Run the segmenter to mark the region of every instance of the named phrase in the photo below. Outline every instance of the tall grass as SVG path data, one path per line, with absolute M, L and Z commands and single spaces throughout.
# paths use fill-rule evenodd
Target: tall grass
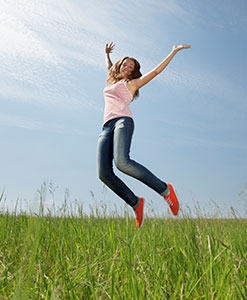
M 247 299 L 247 219 L 216 219 L 192 218 L 188 217 L 180 219 L 166 218 L 146 218 L 143 228 L 136 229 L 134 219 L 126 212 L 124 217 L 107 217 L 103 214 L 95 213 L 90 216 L 85 216 L 79 207 L 77 213 L 58 217 L 49 215 L 45 215 L 41 205 L 40 213 L 36 215 L 2 213 L 0 220 L 0 299 L 138 299 Z

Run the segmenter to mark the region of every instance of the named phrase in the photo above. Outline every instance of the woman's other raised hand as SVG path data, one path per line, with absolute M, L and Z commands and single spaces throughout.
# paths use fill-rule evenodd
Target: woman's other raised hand
M 174 45 L 172 50 L 176 52 L 177 52 L 183 49 L 187 49 L 191 48 L 191 46 L 186 44 L 182 44 L 177 46 L 175 45 Z

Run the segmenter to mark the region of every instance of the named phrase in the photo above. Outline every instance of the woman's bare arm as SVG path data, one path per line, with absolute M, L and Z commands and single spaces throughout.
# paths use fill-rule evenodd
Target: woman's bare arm
M 106 44 L 105 51 L 105 62 L 107 70 L 108 72 L 113 64 L 110 58 L 110 52 L 111 54 L 114 49 L 115 45 L 111 42 L 110 44 Z
M 190 45 L 183 44 L 178 46 L 174 45 L 172 50 L 164 60 L 152 70 L 139 78 L 130 81 L 128 85 L 133 94 L 133 92 L 142 87 L 150 81 L 165 69 L 177 52 L 183 49 L 187 49 L 191 47 Z

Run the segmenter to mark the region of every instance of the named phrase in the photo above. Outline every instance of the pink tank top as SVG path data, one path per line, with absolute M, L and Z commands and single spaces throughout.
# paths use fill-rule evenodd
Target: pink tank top
M 108 85 L 104 90 L 105 105 L 104 114 L 104 120 L 103 124 L 104 124 L 110 120 L 116 118 L 125 116 L 126 117 L 132 117 L 132 114 L 129 108 L 129 104 L 130 104 L 133 98 L 132 94 L 131 93 L 126 86 L 126 81 L 123 79 L 111 85 Z

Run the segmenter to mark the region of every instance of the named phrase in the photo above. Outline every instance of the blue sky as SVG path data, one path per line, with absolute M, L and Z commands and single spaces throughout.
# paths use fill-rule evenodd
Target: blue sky
M 163 180 L 173 183 L 178 193 L 182 207 L 194 209 L 196 202 L 206 212 L 213 214 L 220 208 L 220 213 L 226 216 L 232 206 L 244 217 L 247 212 L 246 190 L 247 186 L 247 124 L 246 120 L 247 106 L 246 92 L 247 70 L 246 52 L 247 4 L 246 0 L 226 1 L 205 0 L 171 1 L 162 0 L 124 1 L 108 1 L 48 0 L 38 1 L 0 0 L 0 107 L 0 140 L 1 154 L 0 191 L 4 191 L 6 199 L 2 206 L 13 209 L 18 198 L 23 208 L 36 209 L 39 201 L 38 190 L 43 182 L 53 183 L 56 205 L 60 206 L 64 199 L 65 190 L 69 189 L 69 200 L 84 204 L 85 211 L 96 204 L 116 207 L 121 211 L 124 206 L 123 202 L 109 190 L 104 187 L 97 177 L 96 166 L 96 145 L 102 122 L 104 104 L 102 91 L 105 85 L 106 74 L 104 62 L 104 49 L 107 42 L 113 41 L 116 45 L 112 58 L 113 62 L 126 55 L 136 57 L 141 63 L 143 73 L 147 72 L 165 58 L 175 44 L 186 43 L 191 44 L 191 49 L 179 52 L 165 71 L 140 90 L 140 97 L 131 104 L 135 125 L 131 154 L 132 158 L 142 163 Z M 161 197 L 138 181 L 116 172 L 137 194 L 146 198 L 148 208 L 158 214 L 166 213 L 167 207 Z M 53 201 L 48 190 L 45 197 L 45 204 L 48 209 Z

